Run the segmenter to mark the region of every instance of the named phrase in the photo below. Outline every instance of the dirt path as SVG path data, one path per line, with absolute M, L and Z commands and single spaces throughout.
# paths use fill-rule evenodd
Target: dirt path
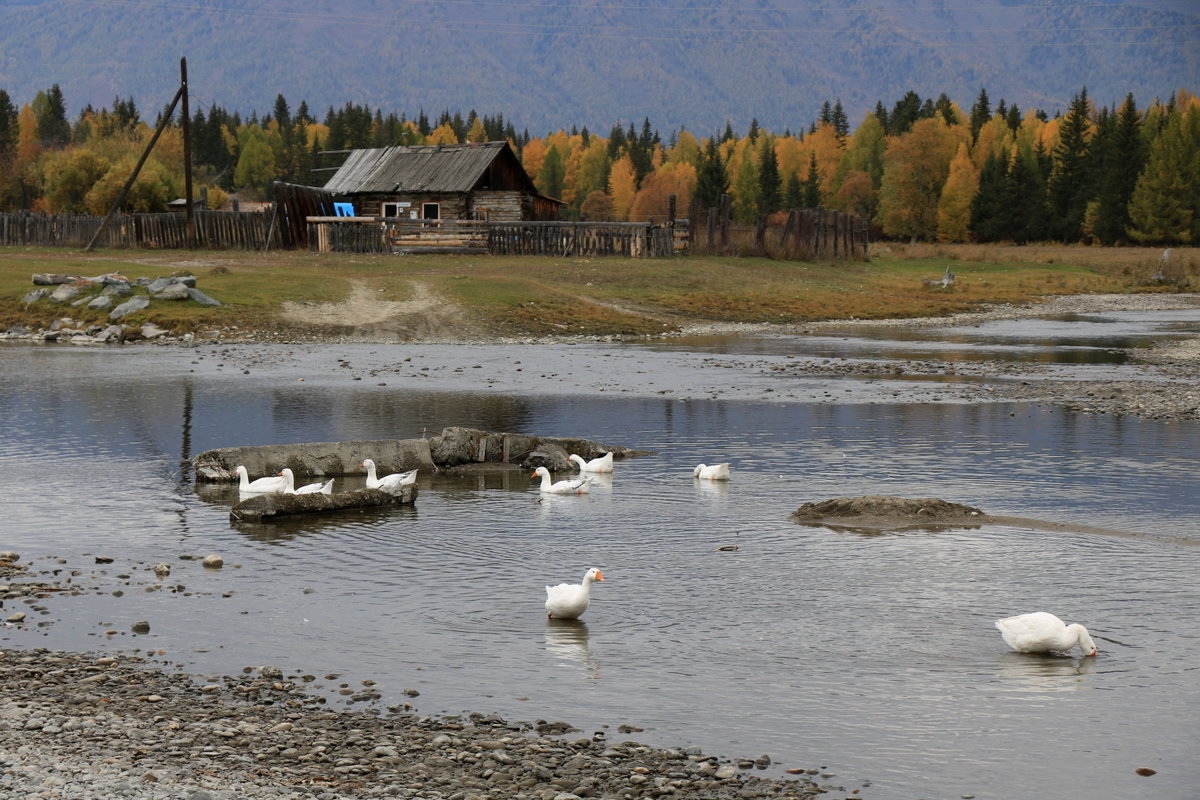
M 476 326 L 470 322 L 461 306 L 438 295 L 422 282 L 410 282 L 412 298 L 404 301 L 388 301 L 378 297 L 379 290 L 375 290 L 366 281 L 352 280 L 350 296 L 338 303 L 285 303 L 280 314 L 290 324 L 327 328 L 336 333 L 352 335 L 361 340 L 398 338 L 413 341 L 443 341 L 460 339 L 475 333 Z

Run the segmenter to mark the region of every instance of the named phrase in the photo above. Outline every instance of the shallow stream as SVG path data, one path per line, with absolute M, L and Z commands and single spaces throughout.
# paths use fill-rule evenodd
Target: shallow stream
M 1020 404 L 949 402 L 869 388 L 863 380 L 838 382 L 839 403 L 763 395 L 770 378 L 711 363 L 712 357 L 761 347 L 745 340 L 712 347 L 606 345 L 163 348 L 0 347 L 0 545 L 40 568 L 79 569 L 79 583 L 104 587 L 88 598 L 53 597 L 23 627 L 0 628 L 0 643 L 78 649 L 149 649 L 191 671 L 224 673 L 263 663 L 320 676 L 313 688 L 333 696 L 373 679 L 385 705 L 410 702 L 422 713 L 497 712 L 513 719 L 560 720 L 619 739 L 621 724 L 643 729 L 631 738 L 730 756 L 771 755 L 773 768 L 820 768 L 830 782 L 865 798 L 1190 797 L 1200 782 L 1200 633 L 1200 476 L 1195 468 L 1200 426 L 1077 414 Z M 542 498 L 522 471 L 457 478 L 422 474 L 416 507 L 240 527 L 228 521 L 236 491 L 193 484 L 188 460 L 205 449 L 223 446 L 428 436 L 450 425 L 578 437 L 655 451 L 623 462 L 587 496 Z M 879 534 L 796 525 L 787 515 L 805 501 L 860 494 L 937 497 L 1003 514 L 1125 531 L 1128 537 L 999 526 Z M 1099 644 L 1099 657 L 1030 657 L 1008 652 L 992 621 L 1035 609 L 1087 624 Z M 546 583 L 576 582 L 590 565 L 605 571 L 581 624 L 548 623 L 542 608 Z M 692 466 L 723 461 L 733 465 L 728 485 L 693 481 Z M 178 556 L 222 553 L 228 566 L 215 572 Z M 148 568 L 160 561 L 173 566 L 161 590 Z M 147 636 L 129 632 L 140 619 L 151 623 Z

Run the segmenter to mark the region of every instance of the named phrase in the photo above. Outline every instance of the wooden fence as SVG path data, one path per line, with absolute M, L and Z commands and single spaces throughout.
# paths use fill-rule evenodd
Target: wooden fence
M 367 217 L 310 217 L 307 236 L 311 250 L 327 252 L 394 253 L 481 253 L 510 255 L 663 257 L 681 251 L 686 244 L 686 236 L 676 236 L 676 226 L 642 223 L 524 221 L 514 222 L 425 220 Z
M 44 214 L 19 212 L 0 214 L 0 245 L 85 248 L 100 227 L 104 217 L 79 214 Z M 194 213 L 195 247 L 203 249 L 267 249 L 281 246 L 280 228 L 274 224 L 274 212 L 243 212 L 198 210 Z M 115 214 L 96 243 L 97 247 L 137 249 L 187 249 L 186 220 L 182 212 Z
M 787 211 L 761 218 L 753 226 L 737 225 L 732 222 L 730 197 L 725 196 L 718 207 L 708 209 L 693 206 L 688 227 L 689 238 L 688 251 L 694 254 L 736 255 L 756 255 L 791 260 L 807 261 L 822 259 L 866 260 L 869 255 L 869 220 L 846 213 L 819 208 Z

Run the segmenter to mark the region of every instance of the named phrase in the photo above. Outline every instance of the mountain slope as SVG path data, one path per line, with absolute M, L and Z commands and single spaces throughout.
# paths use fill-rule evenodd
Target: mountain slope
M 434 116 L 444 109 L 499 114 L 536 134 L 577 124 L 605 132 L 615 122 L 650 120 L 664 132 L 683 126 L 702 134 L 718 131 L 729 121 L 740 131 L 755 117 L 770 130 L 806 128 L 825 100 L 841 100 L 854 125 L 879 100 L 889 107 L 909 89 L 933 98 L 943 92 L 967 108 L 983 86 L 991 98 L 1056 113 L 1084 85 L 1099 103 L 1113 104 L 1132 91 L 1140 105 L 1200 83 L 1200 7 L 1188 0 L 1102 4 L 1048 0 L 1039 4 L 984 0 L 949 6 L 942 0 L 899 0 L 876 4 L 847 0 L 801 3 L 784 0 L 666 0 L 535 0 L 523 3 L 500 0 L 310 0 L 302 6 L 283 0 L 17 0 L 0 4 L 0 84 L 19 105 L 54 83 L 60 83 L 72 115 L 86 103 L 108 107 L 116 96 L 133 97 L 148 118 L 171 98 L 178 82 L 178 59 L 187 56 L 193 106 L 214 103 L 234 111 L 267 111 L 281 92 L 294 107 L 305 99 L 315 114 L 350 101 L 414 116 L 421 109 Z

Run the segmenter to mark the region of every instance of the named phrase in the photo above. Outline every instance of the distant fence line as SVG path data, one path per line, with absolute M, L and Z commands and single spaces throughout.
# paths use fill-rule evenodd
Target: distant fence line
M 641 223 L 544 221 L 503 222 L 487 221 L 427 220 L 367 217 L 310 217 L 307 238 L 310 248 L 319 252 L 398 253 L 482 253 L 505 255 L 664 257 L 678 252 L 686 245 L 686 236 L 677 234 L 676 226 Z M 678 231 L 686 231 L 685 220 Z
M 511 222 L 360 217 L 301 216 L 306 209 L 293 199 L 264 211 L 194 211 L 194 247 L 201 249 L 256 250 L 306 248 L 320 252 L 385 253 L 486 253 L 496 255 L 662 257 L 683 253 L 706 255 L 754 255 L 800 261 L 819 259 L 867 260 L 869 253 L 869 224 L 866 218 L 824 209 L 793 210 L 762 218 L 752 227 L 732 223 L 728 195 L 717 208 L 692 207 L 690 217 L 663 224 L 647 223 L 544 221 Z M 104 218 L 87 214 L 0 213 L 0 246 L 87 247 Z M 188 249 L 184 213 L 115 214 L 95 246 L 134 249 Z M 323 203 L 311 203 L 314 210 L 323 209 Z
M 718 206 L 710 208 L 693 205 L 688 226 L 688 251 L 693 254 L 732 255 L 755 255 L 789 260 L 806 261 L 818 259 L 866 260 L 869 255 L 869 220 L 848 213 L 819 208 L 790 210 L 759 218 L 754 225 L 735 225 L 731 217 L 731 197 L 725 194 Z
M 81 214 L 44 214 L 28 212 L 0 213 L 0 245 L 85 248 L 100 228 L 104 217 Z M 203 249 L 268 249 L 282 247 L 282 239 L 272 211 L 241 212 L 197 210 L 194 214 L 195 247 Z M 181 212 L 114 214 L 95 246 L 99 247 L 137 249 L 187 249 L 186 218 Z

